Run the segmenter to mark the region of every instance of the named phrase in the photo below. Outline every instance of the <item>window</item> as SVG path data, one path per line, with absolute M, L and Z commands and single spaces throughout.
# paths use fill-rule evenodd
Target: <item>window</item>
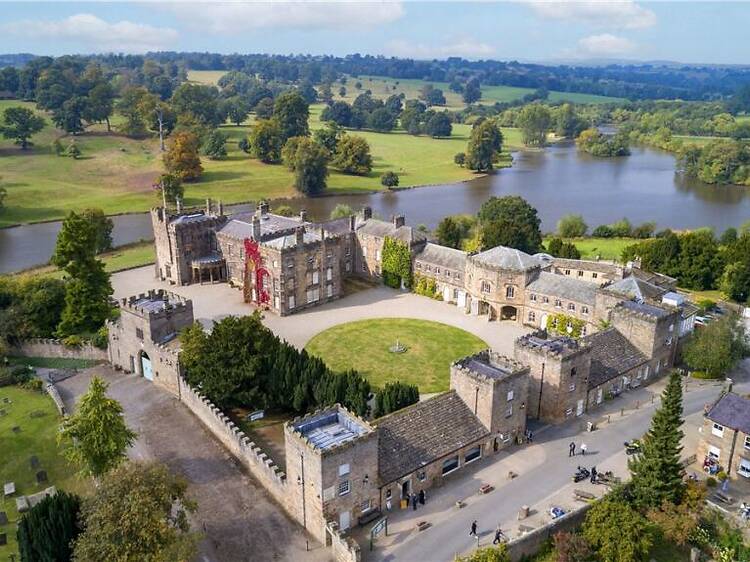
M 746 436 L 744 441 L 744 445 L 745 449 L 750 449 L 750 436 Z
M 286 279 L 286 288 L 292 292 L 295 288 L 296 281 L 294 277 L 290 277 Z
M 417 473 L 417 477 L 420 482 L 424 482 L 426 479 L 426 472 L 424 471 L 420 471 Z
M 449 278 L 451 277 L 451 275 L 450 271 L 446 270 L 445 273 L 446 277 Z
M 334 292 L 333 289 L 333 284 L 329 284 L 326 288 L 326 293 L 328 298 L 332 297 Z
M 722 450 L 717 447 L 713 446 L 709 446 L 708 451 L 708 457 L 717 461 L 720 461 L 721 451 Z
M 360 511 L 363 513 L 369 512 L 372 508 L 372 503 L 370 499 L 367 499 L 362 502 L 360 506 Z
M 435 266 L 437 267 L 435 267 L 435 272 L 436 274 L 440 274 L 441 272 L 440 267 Z
M 741 458 L 739 464 L 737 472 L 741 475 L 745 477 L 750 477 L 750 461 L 745 459 Z
M 332 279 L 333 269 L 332 267 L 328 267 L 326 270 L 326 279 L 327 281 L 331 281 Z
M 366 265 L 367 264 L 363 262 L 361 268 L 363 272 L 366 272 L 367 270 Z
M 534 311 L 530 311 L 528 314 L 528 321 L 530 322 L 534 322 L 535 320 L 535 313 Z
M 288 266 L 286 267 L 290 269 L 294 267 L 294 261 L 292 260 L 288 260 L 286 265 Z
M 530 294 L 529 299 L 530 301 L 535 302 L 537 301 L 537 297 L 536 294 Z
M 417 262 L 416 264 L 416 268 L 417 270 L 421 270 L 422 268 L 421 262 Z
M 347 260 L 345 264 L 345 270 L 347 273 L 351 272 L 352 266 L 351 267 L 351 262 Z
M 381 261 L 381 252 L 380 250 L 376 250 L 376 261 Z
M 509 285 L 506 289 L 506 298 L 514 298 L 514 296 L 515 292 L 514 287 L 510 286 Z
M 136 334 L 137 338 L 143 340 L 144 338 L 143 330 L 140 328 L 136 328 Z
M 385 498 L 390 499 L 392 496 L 392 492 L 390 488 L 386 490 Z
M 351 254 L 351 247 L 347 245 L 345 248 L 345 254 L 346 256 L 350 256 Z
M 571 383 L 569 386 L 569 392 L 574 392 L 576 388 L 576 384 L 575 383 Z
M 570 374 L 571 378 L 574 378 L 576 376 L 577 372 L 576 368 L 574 367 L 572 368 L 571 369 Z
M 350 472 L 350 467 L 349 463 L 347 463 L 339 465 L 338 472 L 339 476 L 345 476 L 349 474 Z
M 278 268 L 278 262 L 277 260 L 273 260 L 273 266 L 274 268 Z
M 593 274 L 592 272 L 592 278 L 594 279 L 598 278 L 598 273 L 594 272 Z
M 367 257 L 367 249 L 368 248 L 364 247 L 362 249 L 362 255 L 365 257 Z
M 341 481 L 338 485 L 338 495 L 341 496 L 348 494 L 350 491 L 350 484 L 349 480 Z
M 725 428 L 721 425 L 716 423 L 714 423 L 712 429 L 712 434 L 719 437 L 723 437 L 724 429 Z
M 542 303 L 546 304 L 550 302 L 549 301 L 548 297 L 544 296 L 542 298 Z
M 318 288 L 314 288 L 316 289 L 308 289 L 306 295 L 307 293 L 307 302 L 310 303 L 316 302 L 318 301 L 320 297 L 319 298 L 320 293 Z
M 514 390 L 511 390 L 507 392 L 507 401 L 512 401 L 514 398 Z
M 489 282 L 487 281 L 482 281 L 481 284 L 481 291 L 484 293 L 490 293 L 491 291 L 491 286 Z
M 575 311 L 576 308 L 574 303 L 569 303 L 568 306 L 568 310 L 571 311 Z
M 510 403 L 506 411 L 505 417 L 508 418 L 512 416 L 513 414 L 513 405 L 514 404 Z
M 578 270 L 578 275 L 579 277 L 583 277 L 584 273 L 584 271 L 580 270 Z
M 294 309 L 296 304 L 295 296 L 294 295 L 290 295 L 288 298 L 288 308 L 290 309 Z
M 586 336 L 587 334 L 587 329 L 586 325 L 583 325 L 581 329 L 581 336 Z
M 458 289 L 454 288 L 453 291 L 453 299 L 456 300 L 458 299 Z
M 581 311 L 583 315 L 587 315 L 589 314 L 589 310 L 587 306 L 582 306 Z
M 573 412 L 572 408 L 568 408 L 565 412 L 565 416 L 568 417 L 572 416 Z
M 313 271 L 312 274 L 312 284 L 314 285 L 319 283 L 319 272 L 317 271 Z
M 464 460 L 466 464 L 478 459 L 481 458 L 481 446 L 477 446 L 472 448 L 466 451 L 464 456 Z
M 555 299 L 555 307 L 560 308 L 562 307 L 562 301 L 559 299 Z
M 459 466 L 459 458 L 456 454 L 456 456 L 450 458 L 444 461 L 442 465 L 442 474 L 445 475 L 456 470 Z
M 565 275 L 570 275 L 570 270 L 568 269 L 565 270 Z

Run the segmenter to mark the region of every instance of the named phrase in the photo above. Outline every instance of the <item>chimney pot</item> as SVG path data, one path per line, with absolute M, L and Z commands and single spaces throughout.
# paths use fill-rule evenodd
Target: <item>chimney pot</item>
M 260 241 L 261 237 L 261 225 L 259 217 L 255 214 L 252 219 L 252 236 L 255 241 Z
M 355 231 L 356 225 L 356 216 L 354 215 L 350 215 L 349 220 L 350 218 L 350 231 Z
M 365 220 L 368 220 L 372 218 L 372 208 L 368 206 L 364 206 L 362 213 Z
M 301 209 L 299 212 L 299 218 L 301 222 L 306 222 L 307 220 L 307 212 L 305 209 Z
M 295 229 L 296 241 L 297 245 L 300 246 L 304 243 L 304 236 L 305 230 L 304 226 L 300 226 Z
M 402 215 L 395 215 L 393 219 L 393 223 L 396 228 L 397 228 L 401 227 L 405 225 L 405 217 Z

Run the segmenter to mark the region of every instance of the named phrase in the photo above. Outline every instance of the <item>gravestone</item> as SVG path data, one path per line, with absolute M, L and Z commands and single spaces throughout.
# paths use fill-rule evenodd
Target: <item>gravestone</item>
M 14 494 L 16 490 L 15 483 L 13 482 L 6 482 L 4 485 L 4 494 L 6 497 Z
M 0 533 L 0 546 L 3 546 L 7 544 L 7 534 L 5 533 Z
M 38 457 L 34 455 L 30 457 L 30 464 L 32 469 L 38 469 L 40 465 L 40 463 Z
M 4 409 L 0 409 L 0 417 L 2 417 L 6 415 L 6 410 Z
M 16 433 L 20 433 L 21 429 L 20 426 L 13 426 L 12 429 L 13 432 Z
M 42 470 L 41 470 L 36 473 L 36 479 L 39 484 L 47 482 L 48 478 L 46 471 Z
M 8 518 L 6 512 L 2 511 L 0 511 L 0 525 L 6 525 L 8 522 Z

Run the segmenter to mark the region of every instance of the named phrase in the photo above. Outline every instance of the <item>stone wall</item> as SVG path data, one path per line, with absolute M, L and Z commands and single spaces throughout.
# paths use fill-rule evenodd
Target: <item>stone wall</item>
M 12 348 L 11 354 L 28 357 L 61 358 L 88 359 L 102 361 L 108 360 L 107 349 L 100 349 L 87 342 L 79 346 L 67 346 L 63 344 L 61 340 L 53 339 L 29 339 Z
M 66 415 L 67 413 L 64 403 L 56 387 L 53 383 L 49 383 L 44 386 L 46 391 L 52 399 L 56 406 L 60 415 Z
M 593 504 L 585 504 L 577 509 L 568 513 L 561 517 L 553 520 L 541 527 L 535 529 L 509 542 L 508 546 L 511 562 L 518 562 L 525 556 L 531 556 L 538 552 L 547 540 L 551 538 L 555 533 L 563 531 L 570 531 L 580 526 L 584 519 L 586 514 Z
M 332 549 L 333 559 L 337 562 L 361 562 L 361 550 L 359 545 L 354 541 L 343 535 L 336 527 L 335 523 L 328 522 L 327 527 Z

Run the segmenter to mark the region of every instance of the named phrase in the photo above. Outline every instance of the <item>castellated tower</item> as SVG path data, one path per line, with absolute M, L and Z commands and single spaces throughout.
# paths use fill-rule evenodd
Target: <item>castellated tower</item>
M 526 426 L 526 413 L 528 400 L 529 368 L 514 360 L 498 354 L 490 350 L 486 350 L 457 361 L 451 365 L 450 386 L 466 404 L 483 425 L 492 433 L 494 451 L 513 442 L 517 436 L 523 436 Z
M 680 310 L 675 307 L 629 301 L 625 301 L 616 306 L 611 313 L 611 324 L 619 331 L 649 359 L 653 361 L 653 367 L 657 373 L 664 368 L 672 365 L 678 339 L 680 316 Z
M 378 432 L 365 421 L 339 404 L 287 423 L 285 427 L 286 457 L 286 471 L 289 488 L 288 509 L 305 528 L 319 541 L 326 543 L 326 522 L 334 522 L 342 532 L 357 524 L 360 517 L 379 507 L 378 470 Z
M 588 381 L 591 365 L 590 347 L 583 343 L 568 337 L 547 338 L 545 332 L 537 332 L 517 339 L 515 345 L 515 360 L 530 367 L 530 375 L 528 413 L 529 418 L 541 420 L 550 423 L 560 423 L 574 416 L 581 415 L 585 412 Z

